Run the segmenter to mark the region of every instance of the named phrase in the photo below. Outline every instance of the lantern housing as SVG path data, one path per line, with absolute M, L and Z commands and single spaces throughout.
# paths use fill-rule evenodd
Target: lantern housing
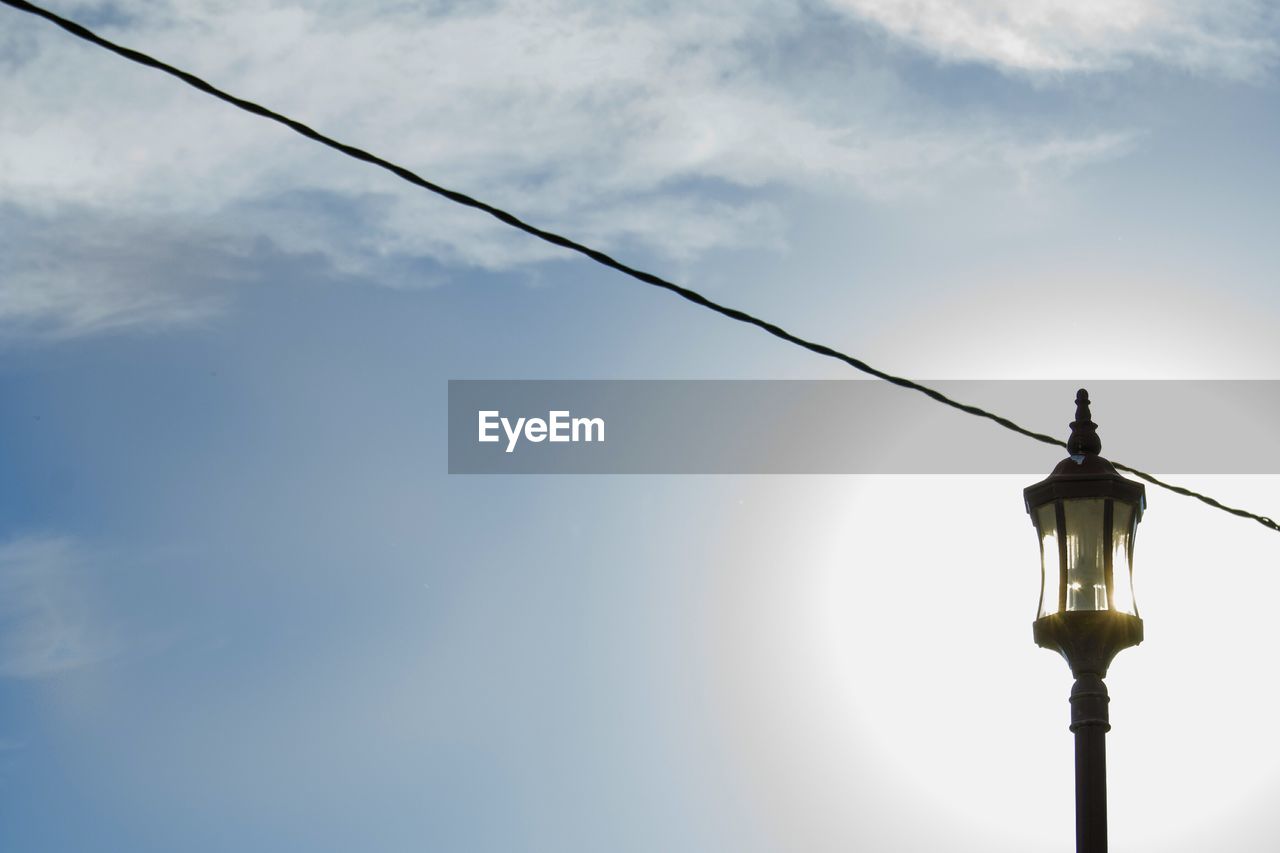
M 1041 596 L 1033 633 L 1037 645 L 1060 652 L 1077 676 L 1087 671 L 1102 676 L 1118 651 L 1142 642 L 1143 630 L 1132 588 L 1132 563 L 1135 530 L 1145 507 L 1145 486 L 1122 477 L 1110 462 L 1098 455 L 1102 446 L 1091 417 L 1087 390 L 1078 390 L 1076 416 L 1067 445 L 1069 456 L 1057 465 L 1048 478 L 1025 489 L 1024 500 L 1040 542 L 1042 571 Z

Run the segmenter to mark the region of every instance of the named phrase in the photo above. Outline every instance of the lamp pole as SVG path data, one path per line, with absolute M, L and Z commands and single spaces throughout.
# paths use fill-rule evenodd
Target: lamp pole
M 1083 673 L 1077 676 L 1071 692 L 1071 729 L 1075 739 L 1076 827 L 1077 853 L 1104 853 L 1107 849 L 1107 819 L 1105 734 L 1110 730 L 1108 710 L 1109 696 L 1102 676 L 1094 673 Z
M 1109 698 L 1104 680 L 1110 663 L 1120 651 L 1143 641 L 1143 624 L 1138 614 L 1132 588 L 1133 537 L 1145 506 L 1145 486 L 1122 477 L 1110 463 L 1099 455 L 1102 446 L 1091 417 L 1087 390 L 1077 392 L 1076 412 L 1067 446 L 1069 454 L 1046 479 L 1024 490 L 1024 499 L 1041 543 L 1042 587 L 1038 617 L 1032 625 L 1036 644 L 1060 653 L 1070 666 L 1075 682 L 1070 695 L 1072 731 L 1075 739 L 1076 853 L 1107 853 L 1107 814 L 1105 734 L 1110 730 L 1108 710 Z

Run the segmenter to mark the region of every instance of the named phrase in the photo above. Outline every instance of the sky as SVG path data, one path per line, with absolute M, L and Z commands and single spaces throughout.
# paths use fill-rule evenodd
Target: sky
M 518 233 L 84 43 L 31 16 L 0 7 L 0 847 L 11 850 L 188 851 L 1071 851 L 1074 820 L 1068 667 L 1031 642 L 1040 566 L 1020 490 L 1052 470 L 1058 451 L 1024 476 L 449 476 L 445 457 L 448 379 L 857 379 L 857 374 Z M 1280 14 L 1262 1 L 814 0 L 803 2 L 349 2 L 50 0 L 50 9 L 427 176 L 902 375 L 925 379 L 1037 379 L 1062 383 L 1062 409 L 1037 413 L 1027 426 L 1065 437 L 1075 389 L 1093 379 L 1280 379 L 1275 201 L 1280 184 Z M 1119 656 L 1110 673 L 1109 795 L 1114 849 L 1270 851 L 1279 832 L 1280 752 L 1271 622 L 1280 587 L 1276 533 L 1151 487 L 1135 555 L 1135 589 L 1148 640 Z M 1276 476 L 1185 476 L 1155 471 L 1275 518 L 1280 510 Z M 1105 454 L 1143 468 L 1143 447 L 1107 444 L 1107 420 L 1141 418 L 1120 400 L 1094 399 Z M 1149 424 L 1202 440 L 1215 414 L 1190 399 L 1185 421 Z M 904 425 L 902 442 L 948 442 Z

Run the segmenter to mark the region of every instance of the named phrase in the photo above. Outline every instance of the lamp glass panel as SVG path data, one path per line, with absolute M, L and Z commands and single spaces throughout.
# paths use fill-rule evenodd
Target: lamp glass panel
M 1131 562 L 1134 536 L 1136 525 L 1133 506 L 1118 500 L 1113 503 L 1113 543 L 1112 548 L 1113 582 L 1114 586 L 1112 604 L 1114 609 L 1134 616 L 1138 615 L 1132 585 L 1132 567 Z
M 1052 502 L 1035 509 L 1035 523 L 1040 539 L 1042 562 L 1042 593 L 1038 617 L 1051 615 L 1058 612 L 1060 594 L 1061 574 L 1055 506 Z
M 1099 498 L 1064 499 L 1065 532 L 1067 565 L 1066 580 L 1067 584 L 1066 607 L 1068 611 L 1108 610 L 1108 594 L 1105 575 L 1105 532 L 1104 527 L 1105 499 Z

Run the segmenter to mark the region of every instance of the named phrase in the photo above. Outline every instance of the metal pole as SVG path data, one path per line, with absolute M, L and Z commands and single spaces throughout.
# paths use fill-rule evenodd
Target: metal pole
M 1075 737 L 1076 813 L 1076 853 L 1107 853 L 1106 774 L 1105 735 L 1110 729 L 1108 710 L 1109 696 L 1103 679 L 1095 673 L 1084 672 L 1078 674 L 1070 696 L 1072 712 L 1070 728 Z

